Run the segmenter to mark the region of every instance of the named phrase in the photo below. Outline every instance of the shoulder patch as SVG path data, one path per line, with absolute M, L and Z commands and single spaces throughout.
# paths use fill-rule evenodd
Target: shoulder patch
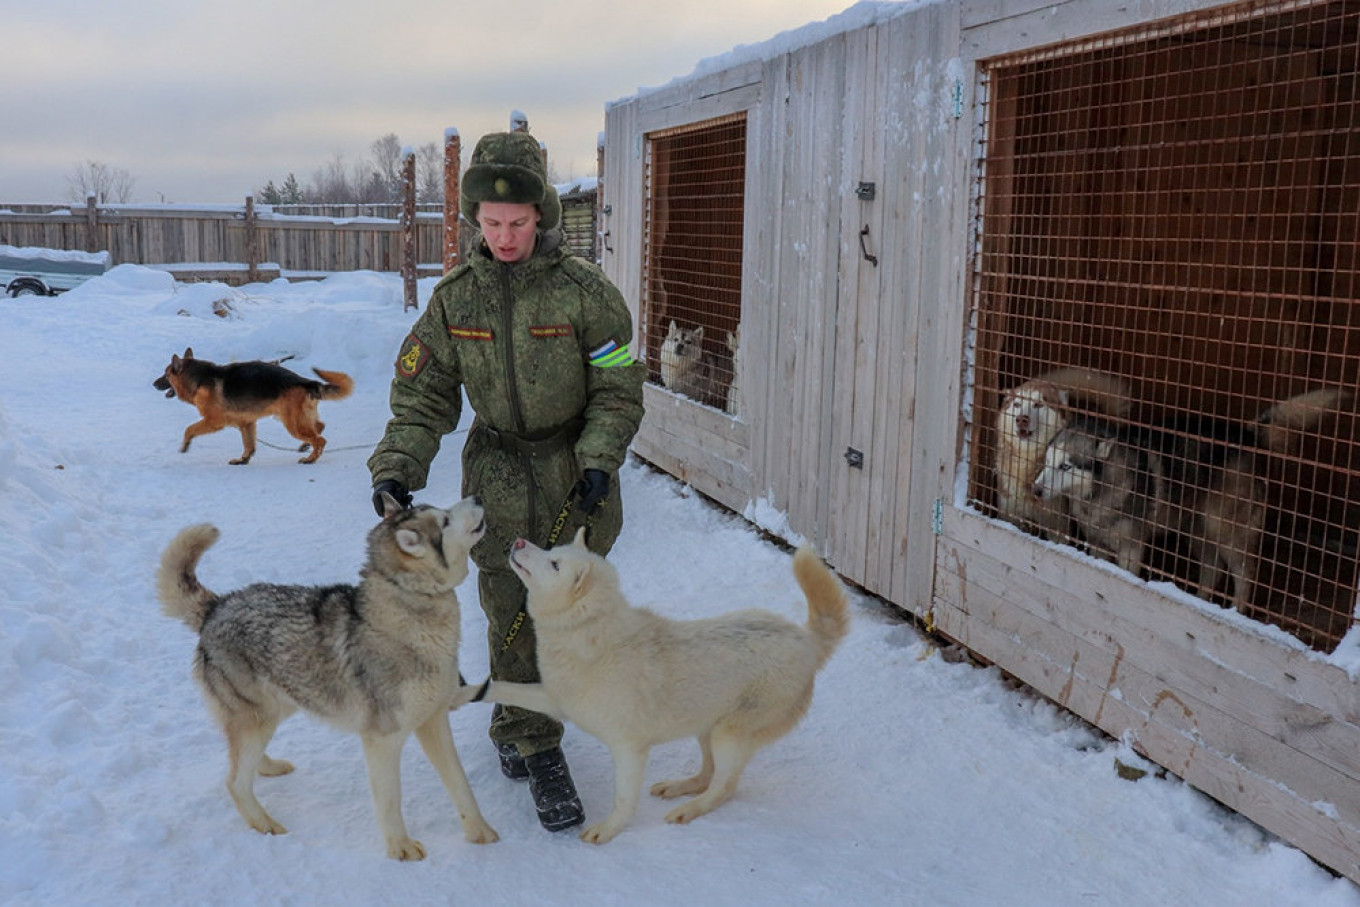
M 397 371 L 400 376 L 409 378 L 418 375 L 428 363 L 430 356 L 429 351 L 413 333 L 408 335 L 403 343 L 396 363 Z
M 588 359 L 590 365 L 599 368 L 606 368 L 626 366 L 633 363 L 629 350 L 629 345 L 625 343 L 621 345 L 611 339 L 601 346 L 589 352 Z

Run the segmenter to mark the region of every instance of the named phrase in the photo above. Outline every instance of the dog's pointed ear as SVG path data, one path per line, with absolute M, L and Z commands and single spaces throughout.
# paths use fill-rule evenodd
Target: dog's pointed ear
M 193 351 L 191 347 L 186 347 L 183 357 L 185 359 L 193 359 L 194 357 Z
M 1116 441 L 1108 438 L 1100 441 L 1096 449 L 1096 459 L 1103 461 L 1109 459 L 1113 451 Z
M 421 534 L 413 529 L 398 529 L 394 536 L 399 549 L 403 552 L 413 557 L 421 557 L 426 553 L 427 547 Z
M 572 546 L 583 549 L 587 549 L 586 539 L 587 537 L 587 527 L 582 526 L 577 529 L 572 542 Z
M 594 565 L 593 561 L 587 560 L 580 563 L 576 575 L 573 579 L 572 588 L 573 596 L 579 598 L 587 588 Z
M 404 510 L 403 506 L 389 493 L 384 490 L 381 494 L 381 498 L 383 505 L 383 521 L 387 521 Z
M 697 326 L 692 333 L 692 339 L 697 343 L 702 341 L 704 334 L 704 328 L 701 326 Z

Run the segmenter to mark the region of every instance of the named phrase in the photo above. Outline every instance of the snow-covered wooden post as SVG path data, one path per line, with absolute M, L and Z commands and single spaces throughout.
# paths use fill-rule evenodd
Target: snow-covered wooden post
M 443 250 L 443 268 L 446 274 L 459 263 L 461 246 L 460 227 L 460 184 L 461 162 L 461 140 L 457 129 L 451 127 L 445 130 L 444 157 Z
M 253 196 L 246 196 L 245 201 L 244 224 L 244 250 L 247 268 L 246 277 L 246 283 L 254 283 L 259 281 L 259 271 L 258 267 L 261 258 L 260 254 L 256 211 L 255 210 Z
M 93 192 L 88 192 L 86 198 L 85 251 L 95 252 L 99 250 L 98 235 L 98 214 L 97 195 Z
M 509 120 L 509 132 L 529 133 L 529 123 L 526 114 L 518 110 L 512 110 Z M 547 161 L 547 152 L 546 145 L 540 142 L 540 152 L 542 156 L 546 173 Z
M 400 221 L 403 243 L 403 249 L 401 269 L 404 293 L 404 311 L 417 308 L 416 184 L 415 151 L 409 147 L 402 150 L 402 205 Z

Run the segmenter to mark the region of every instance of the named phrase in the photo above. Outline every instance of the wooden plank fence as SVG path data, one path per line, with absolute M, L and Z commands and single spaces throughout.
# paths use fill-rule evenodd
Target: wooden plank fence
M 401 272 L 405 248 L 400 205 L 257 206 L 248 199 L 241 205 L 89 205 L 83 208 L 48 205 L 0 205 L 0 244 L 65 250 L 108 251 L 113 264 L 174 265 L 182 280 L 198 272 L 229 281 L 233 272 L 305 277 L 318 273 L 359 270 Z M 444 273 L 445 233 L 442 205 L 416 205 L 414 213 L 414 249 L 419 277 Z M 573 228 L 568 231 L 567 242 L 574 253 L 595 261 L 594 190 L 563 202 Z M 301 209 L 318 213 L 287 213 Z
M 184 206 L 90 205 L 83 209 L 58 208 L 40 212 L 0 209 L 0 244 L 70 250 L 109 251 L 113 264 L 177 265 L 202 264 L 207 271 L 227 263 L 253 269 L 270 262 L 284 272 L 324 272 L 357 270 L 400 271 L 404 247 L 401 220 L 367 216 L 347 218 L 279 214 L 269 206 L 253 206 L 248 198 L 243 206 Z M 423 275 L 442 273 L 442 213 L 416 212 L 414 229 L 416 260 Z

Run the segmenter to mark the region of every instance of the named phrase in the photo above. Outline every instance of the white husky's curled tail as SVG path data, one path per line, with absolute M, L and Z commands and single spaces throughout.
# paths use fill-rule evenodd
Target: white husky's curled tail
M 196 577 L 196 568 L 201 555 L 220 537 L 219 529 L 209 524 L 199 524 L 181 530 L 163 552 L 157 576 L 157 594 L 166 615 L 180 619 L 196 632 L 200 631 L 210 602 L 217 596 L 204 587 Z
M 807 627 L 817 644 L 820 656 L 818 668 L 824 665 L 849 630 L 849 618 L 846 592 L 839 580 L 808 545 L 802 545 L 794 552 L 793 567 L 795 577 L 807 601 L 809 612 Z

